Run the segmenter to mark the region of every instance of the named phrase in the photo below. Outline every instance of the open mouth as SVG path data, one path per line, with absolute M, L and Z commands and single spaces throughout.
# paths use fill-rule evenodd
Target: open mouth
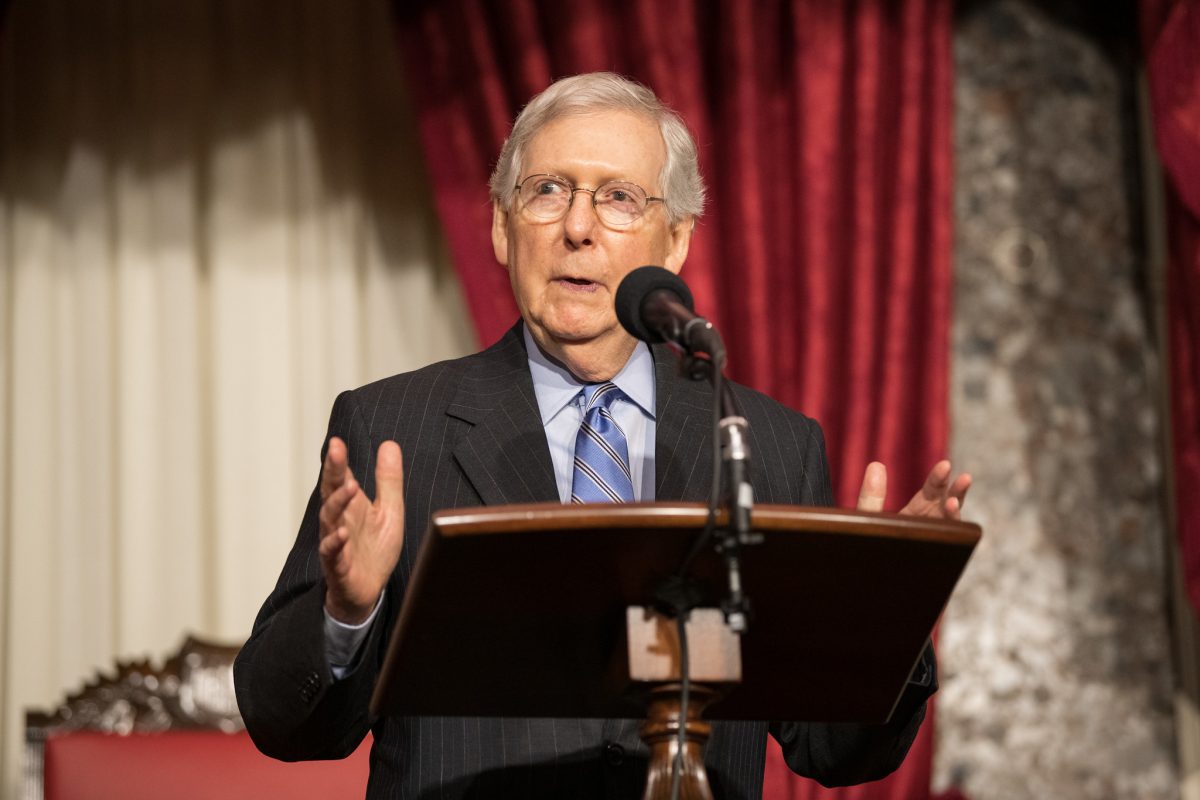
M 563 277 L 558 279 L 558 283 L 566 285 L 568 288 L 593 289 L 599 285 L 595 282 L 587 279 L 575 277 Z

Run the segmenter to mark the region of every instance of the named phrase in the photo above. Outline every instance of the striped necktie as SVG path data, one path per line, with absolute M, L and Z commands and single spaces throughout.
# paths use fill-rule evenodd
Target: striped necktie
M 611 415 L 610 405 L 624 395 L 613 383 L 588 385 L 584 390 L 585 407 L 584 418 L 576 438 L 571 503 L 631 502 L 634 498 L 626 437 Z

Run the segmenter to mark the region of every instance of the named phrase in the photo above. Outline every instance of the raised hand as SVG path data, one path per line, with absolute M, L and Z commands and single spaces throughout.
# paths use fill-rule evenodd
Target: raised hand
M 949 460 L 943 460 L 934 465 L 920 491 L 916 493 L 899 513 L 907 515 L 952 519 L 960 519 L 962 506 L 972 481 L 970 474 L 962 472 L 951 481 L 952 469 Z M 860 511 L 880 511 L 883 507 L 887 489 L 887 477 L 885 465 L 872 461 L 866 468 L 857 506 Z
M 348 624 L 359 624 L 369 617 L 401 554 L 404 536 L 403 468 L 401 450 L 395 442 L 385 440 L 378 449 L 375 472 L 376 497 L 373 503 L 366 497 L 349 467 L 347 448 L 340 438 L 332 437 L 328 446 L 320 483 L 321 508 L 319 513 L 320 531 L 319 553 L 326 584 L 325 608 L 335 619 Z

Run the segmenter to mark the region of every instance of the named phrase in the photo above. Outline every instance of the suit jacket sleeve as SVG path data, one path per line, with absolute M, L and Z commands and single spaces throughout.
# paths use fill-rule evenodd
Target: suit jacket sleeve
M 360 665 L 342 680 L 335 682 L 328 666 L 324 636 L 324 584 L 318 554 L 320 496 L 316 487 L 307 505 L 297 538 L 277 583 L 257 617 L 251 635 L 234 663 L 235 689 L 240 710 L 251 737 L 263 753 L 284 760 L 344 758 L 356 748 L 371 725 L 367 707 L 379 668 L 380 640 L 392 617 L 390 591 L 363 647 Z M 353 471 L 369 496 L 373 496 L 373 476 L 364 475 L 370 464 L 371 444 L 352 392 L 345 392 L 334 404 L 322 459 L 330 436 L 337 435 L 347 443 Z

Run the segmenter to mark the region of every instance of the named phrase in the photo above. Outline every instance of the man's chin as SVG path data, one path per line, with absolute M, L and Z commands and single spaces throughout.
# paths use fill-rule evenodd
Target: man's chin
M 545 321 L 540 328 L 550 340 L 566 344 L 580 344 L 590 342 L 602 337 L 614 327 L 615 320 L 602 320 L 595 317 L 584 317 L 572 319 L 553 319 Z M 532 326 L 536 333 L 540 326 Z
M 566 346 L 573 346 L 584 345 L 595 341 L 600 337 L 598 332 L 585 329 L 570 329 L 566 330 L 556 329 L 547 329 L 547 335 L 550 340 L 558 344 Z
M 576 348 L 593 344 L 618 336 L 628 335 L 619 325 L 590 323 L 592 324 L 564 325 L 530 326 L 536 340 L 545 347 Z

